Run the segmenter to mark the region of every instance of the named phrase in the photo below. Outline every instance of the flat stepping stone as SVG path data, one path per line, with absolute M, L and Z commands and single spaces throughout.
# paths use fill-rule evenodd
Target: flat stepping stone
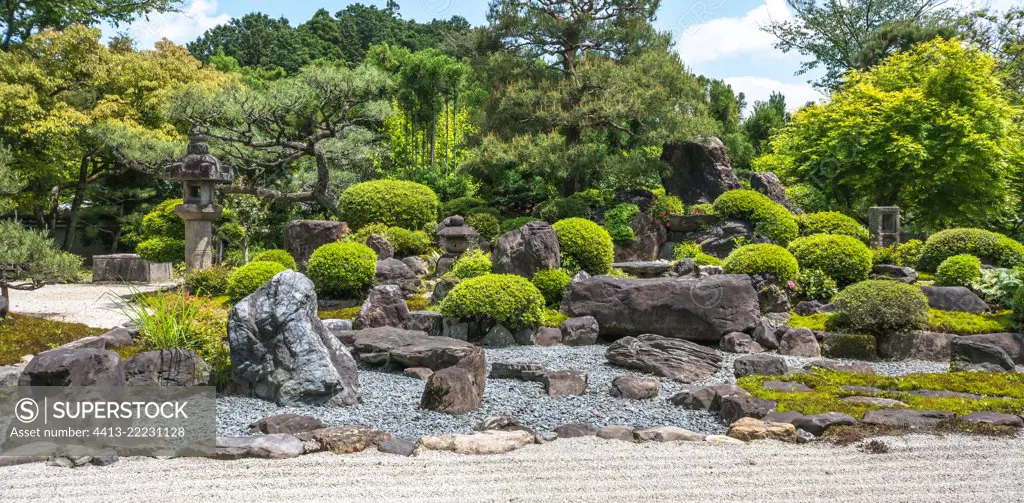
M 841 390 L 852 393 L 867 394 L 879 394 L 886 393 L 886 391 L 878 388 L 873 387 L 861 386 L 854 386 L 844 385 L 840 387 Z
M 806 431 L 816 436 L 821 436 L 825 431 L 834 426 L 853 426 L 857 424 L 856 419 L 846 414 L 835 412 L 827 412 L 829 413 L 817 414 L 795 418 L 792 424 L 798 428 Z
M 766 390 L 789 393 L 798 392 L 802 393 L 805 392 L 813 392 L 813 389 L 803 384 L 799 383 L 775 380 L 771 380 L 763 382 L 763 388 Z
M 981 411 L 963 416 L 960 419 L 965 422 L 977 424 L 985 424 L 1003 426 L 1007 426 L 1015 428 L 1020 428 L 1024 427 L 1024 421 L 1021 417 L 1009 414 L 996 412 L 985 411 Z
M 892 399 L 877 397 L 855 396 L 842 398 L 841 401 L 849 403 L 854 403 L 868 405 L 874 405 L 885 408 L 909 408 L 909 405 L 901 401 Z
M 973 400 L 982 400 L 981 396 L 969 393 L 940 390 L 913 390 L 906 393 L 913 396 L 929 398 L 955 398 Z
M 912 429 L 933 429 L 941 422 L 955 419 L 956 415 L 951 412 L 896 409 L 869 410 L 862 419 L 863 424 L 886 426 L 905 427 Z
M 664 261 L 642 261 L 638 262 L 623 262 L 611 264 L 613 268 L 621 270 L 631 276 L 642 278 L 649 278 L 658 277 L 663 275 L 671 270 L 673 266 L 672 262 Z

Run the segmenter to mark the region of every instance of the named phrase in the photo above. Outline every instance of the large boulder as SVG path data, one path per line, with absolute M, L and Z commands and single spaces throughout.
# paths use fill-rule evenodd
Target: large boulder
M 560 265 L 560 249 L 557 237 L 550 224 L 543 222 L 529 222 L 520 228 L 506 233 L 499 237 L 492 253 L 493 272 L 500 274 L 514 274 L 531 278 L 536 271 L 546 269 L 558 269 Z
M 957 341 L 970 341 L 989 345 L 1001 348 L 1012 360 L 1015 364 L 1024 364 L 1024 337 L 1019 333 L 993 333 L 991 334 L 986 334 L 962 336 L 956 338 Z
M 242 390 L 282 405 L 351 405 L 359 402 L 359 385 L 356 364 L 351 355 L 323 325 L 317 316 L 317 299 L 312 282 L 302 274 L 285 270 L 233 307 L 228 319 L 228 335 L 235 384 Z
M 606 358 L 613 364 L 639 370 L 685 383 L 692 383 L 709 377 L 717 372 L 721 367 L 722 357 L 717 351 L 688 341 L 648 334 L 635 337 L 625 337 L 614 342 L 606 351 Z
M 753 354 L 740 357 L 734 360 L 734 375 L 738 378 L 754 375 L 777 376 L 782 376 L 788 374 L 788 366 L 785 359 L 777 356 L 764 354 Z
M 482 383 L 486 377 L 487 368 L 482 349 L 468 342 L 446 337 L 432 337 L 423 332 L 406 330 L 390 327 L 380 327 L 356 331 L 346 335 L 349 339 L 356 357 L 369 364 L 376 365 L 395 364 L 404 368 L 413 367 L 424 367 L 436 372 L 457 365 L 470 371 L 474 378 Z
M 373 288 L 362 305 L 359 313 L 353 321 L 353 328 L 358 329 L 391 326 L 396 327 L 401 326 L 410 313 L 401 288 L 396 285 L 381 285 Z
M 1014 362 L 1003 348 L 980 341 L 957 338 L 952 341 L 951 348 L 951 370 L 956 371 L 1008 372 L 1013 372 L 1015 368 Z
M 408 315 L 402 323 L 401 328 L 408 330 L 424 332 L 431 336 L 439 337 L 443 334 L 444 326 L 444 318 L 441 313 L 434 311 L 410 311 Z
M 133 386 L 200 386 L 208 384 L 210 375 L 210 368 L 199 355 L 192 351 L 179 349 L 170 349 L 144 352 L 132 357 L 125 361 L 125 369 L 128 385 Z
M 663 224 L 647 213 L 640 213 L 633 218 L 630 225 L 636 238 L 632 243 L 615 246 L 614 256 L 615 262 L 627 262 L 650 261 L 656 260 L 660 249 L 667 239 L 667 231 Z
M 700 244 L 702 252 L 721 258 L 728 256 L 740 243 L 753 244 L 769 242 L 766 238 L 758 234 L 754 225 L 750 222 L 739 220 L 727 220 L 717 225 L 714 225 L 688 236 L 686 240 Z
M 399 260 L 392 258 L 382 260 L 378 260 L 376 267 L 376 283 L 379 285 L 396 285 L 401 289 L 403 294 L 408 295 L 416 293 L 419 289 L 421 285 L 421 281 L 415 272 L 403 260 Z
M 599 276 L 571 282 L 562 304 L 563 311 L 571 317 L 592 316 L 597 320 L 602 336 L 611 338 L 647 334 L 705 342 L 717 343 L 724 335 L 734 332 L 751 332 L 758 320 L 759 310 L 757 295 L 746 275 L 716 275 L 701 278 L 677 277 L 646 279 L 636 279 Z
M 295 260 L 300 271 L 304 271 L 309 258 L 316 249 L 323 245 L 339 241 L 350 232 L 346 222 L 314 220 L 297 220 L 288 223 L 284 230 L 284 249 L 290 253 Z
M 468 413 L 480 409 L 482 404 L 483 385 L 476 380 L 468 369 L 458 366 L 453 366 L 434 372 L 428 379 L 421 399 L 420 408 L 455 415 Z
M 821 347 L 813 331 L 806 328 L 791 328 L 783 334 L 778 348 L 779 354 L 793 356 L 816 358 L 821 356 Z
M 933 361 L 949 361 L 951 357 L 951 343 L 958 335 L 923 331 L 915 331 L 908 333 L 892 333 L 880 339 L 878 350 L 880 356 L 894 360 L 904 360 L 911 359 Z
M 761 193 L 776 202 L 781 204 L 795 214 L 799 215 L 803 213 L 802 209 L 795 203 L 788 199 L 783 184 L 775 174 L 771 172 L 757 172 L 751 175 L 750 182 L 751 189 Z
M 124 365 L 117 353 L 108 350 L 92 348 L 58 348 L 39 353 L 26 365 L 18 381 L 18 386 L 125 386 L 126 382 Z
M 667 194 L 679 196 L 687 205 L 703 202 L 710 202 L 726 191 L 741 188 L 741 184 L 730 165 L 723 142 L 717 138 L 710 138 L 701 142 L 692 141 L 666 144 L 663 148 L 661 159 L 670 166 L 669 175 L 661 177 Z
M 920 288 L 926 296 L 930 307 L 938 310 L 974 313 L 982 313 L 989 310 L 988 304 L 968 288 L 959 286 L 924 286 Z
M 599 335 L 599 326 L 596 320 L 590 316 L 567 319 L 561 323 L 560 328 L 562 335 L 562 343 L 568 346 L 575 346 L 592 345 L 596 343 Z

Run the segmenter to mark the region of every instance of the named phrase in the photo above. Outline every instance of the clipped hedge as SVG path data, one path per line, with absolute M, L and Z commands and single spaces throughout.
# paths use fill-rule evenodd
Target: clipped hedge
M 756 232 L 766 237 L 777 244 L 784 246 L 799 236 L 799 227 L 796 220 L 790 211 L 783 206 L 760 193 L 752 190 L 740 189 L 725 192 L 714 201 L 713 206 L 714 213 L 726 219 L 735 219 L 749 221 L 755 225 Z
M 605 213 L 602 225 L 608 232 L 615 244 L 626 245 L 635 242 L 636 237 L 631 225 L 633 218 L 640 214 L 640 210 L 638 206 L 634 204 L 626 203 L 617 206 Z
M 266 250 L 255 255 L 251 260 L 251 262 L 258 262 L 265 261 L 276 262 L 282 265 L 287 269 L 293 270 L 297 270 L 297 265 L 293 257 L 288 252 L 278 249 L 273 250 Z
M 572 272 L 582 269 L 593 275 L 603 275 L 609 272 L 614 261 L 614 247 L 612 239 L 606 230 L 594 222 L 580 218 L 572 218 L 556 222 L 552 227 L 557 236 L 560 245 L 563 267 Z
M 532 282 L 542 294 L 548 306 L 555 306 L 561 303 L 565 289 L 573 278 L 566 271 L 559 269 L 552 270 L 540 270 L 535 273 Z
M 230 268 L 222 266 L 215 266 L 213 267 L 191 271 L 185 276 L 185 284 L 189 292 L 196 295 L 202 295 L 212 297 L 227 295 L 228 284 L 232 271 Z
M 770 244 L 753 244 L 737 247 L 724 261 L 724 271 L 729 274 L 770 275 L 778 280 L 785 281 L 796 279 L 799 273 L 799 266 L 797 261 L 790 252 L 781 246 Z
M 710 255 L 703 252 L 699 244 L 695 243 L 680 243 L 675 246 L 673 250 L 673 260 L 677 262 L 685 258 L 689 258 L 694 259 L 695 264 L 699 266 L 723 266 L 722 261 L 716 257 Z
M 181 263 L 185 260 L 184 240 L 172 237 L 154 237 L 140 242 L 136 247 L 136 252 L 143 260 L 160 263 Z
M 261 261 L 259 262 L 252 262 L 236 269 L 232 272 L 229 278 L 226 292 L 232 302 L 237 302 L 250 295 L 263 285 L 269 281 L 277 274 L 287 269 L 279 263 L 270 261 Z
M 954 255 L 969 254 L 979 258 L 983 263 L 1008 268 L 1024 265 L 1024 245 L 1001 234 L 981 229 L 971 228 L 956 228 L 938 232 L 927 239 L 922 250 L 918 264 L 919 268 L 933 273 L 943 261 Z
M 796 217 L 800 230 L 800 235 L 805 236 L 817 234 L 834 234 L 852 236 L 865 243 L 869 242 L 870 234 L 867 228 L 852 218 L 839 212 L 826 211 L 828 212 L 809 213 Z
M 360 296 L 375 280 L 377 256 L 375 252 L 363 244 L 352 242 L 337 242 L 324 245 L 316 249 L 310 257 L 307 266 L 307 275 L 313 282 L 318 293 L 322 296 L 340 298 L 348 296 Z
M 981 260 L 973 255 L 965 254 L 950 257 L 944 260 L 938 267 L 936 273 L 936 284 L 940 286 L 969 286 L 975 281 L 979 279 L 981 274 Z
M 492 270 L 492 262 L 489 254 L 478 249 L 474 249 L 468 251 L 458 258 L 452 265 L 450 269 L 450 274 L 460 279 L 467 279 L 490 274 Z
M 460 319 L 491 319 L 511 330 L 540 326 L 544 312 L 544 298 L 540 291 L 526 279 L 520 276 L 491 274 L 462 281 L 445 297 L 440 306 L 440 311 L 444 316 Z
M 475 213 L 468 216 L 465 221 L 466 225 L 474 229 L 478 234 L 489 242 L 494 240 L 500 233 L 500 221 L 495 215 L 487 213 Z
M 919 287 L 898 282 L 885 280 L 868 280 L 851 285 L 839 293 L 834 300 L 837 310 L 833 320 L 836 326 L 857 333 L 864 333 L 880 336 L 927 328 L 929 324 L 927 298 Z
M 788 249 L 796 259 L 802 269 L 817 269 L 823 272 L 835 281 L 841 287 L 867 279 L 872 267 L 873 252 L 862 242 L 856 238 L 844 235 L 824 234 L 817 234 L 796 239 L 790 244 Z
M 350 187 L 341 195 L 339 209 L 349 225 L 356 229 L 372 223 L 378 223 L 410 229 L 421 229 L 431 223 L 436 222 L 439 209 L 439 203 L 436 194 L 427 186 L 414 182 L 398 180 L 375 180 L 357 184 Z
M 670 215 L 681 215 L 685 214 L 685 208 L 680 198 L 672 195 L 660 195 L 652 204 L 648 210 L 648 213 L 660 221 L 667 221 Z

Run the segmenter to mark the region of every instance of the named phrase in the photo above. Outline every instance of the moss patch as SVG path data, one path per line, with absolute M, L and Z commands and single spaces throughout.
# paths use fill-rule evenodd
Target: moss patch
M 0 322 L 0 365 L 8 365 L 19 362 L 23 355 L 35 354 L 85 337 L 99 335 L 107 331 L 89 327 L 83 324 L 68 323 L 30 316 L 15 314 L 10 314 L 7 318 Z
M 542 318 L 541 325 L 542 327 L 556 328 L 560 327 L 561 323 L 570 317 L 556 310 L 548 308 L 545 308 Z
M 942 311 L 934 309 L 929 309 L 928 317 L 932 331 L 962 335 L 986 334 L 990 333 L 1011 332 L 1016 330 L 1013 318 L 1012 311 L 1005 311 L 993 314 L 987 313 L 976 314 L 960 312 Z
M 332 319 L 338 319 L 353 320 L 358 315 L 362 304 L 342 309 L 328 310 L 318 310 L 318 316 L 321 320 Z M 428 298 L 422 297 L 415 297 L 417 298 L 405 300 L 410 311 L 432 310 L 437 310 L 431 308 Z
M 778 402 L 778 411 L 795 411 L 807 415 L 831 412 L 846 413 L 860 420 L 868 410 L 883 408 L 874 405 L 843 402 L 842 398 L 850 396 L 875 396 L 899 400 L 918 410 L 950 411 L 960 415 L 981 411 L 992 411 L 1020 415 L 1024 410 L 1024 376 L 1016 374 L 999 374 L 970 372 L 962 373 L 918 374 L 895 377 L 837 372 L 824 369 L 816 369 L 804 374 L 798 374 L 786 377 L 787 381 L 805 384 L 815 390 L 809 393 L 785 393 L 763 389 L 763 382 L 779 378 L 767 376 L 752 376 L 739 379 L 736 383 L 757 397 Z M 907 393 L 914 390 L 933 390 L 969 393 L 982 396 L 981 400 L 958 398 L 935 398 L 915 396 Z M 841 389 L 843 385 L 872 387 L 887 391 L 883 393 L 871 395 L 848 392 Z
M 814 331 L 823 331 L 828 330 L 829 321 L 835 316 L 831 313 L 824 313 L 802 316 L 795 313 L 791 313 L 791 317 L 787 325 L 794 328 L 807 328 Z

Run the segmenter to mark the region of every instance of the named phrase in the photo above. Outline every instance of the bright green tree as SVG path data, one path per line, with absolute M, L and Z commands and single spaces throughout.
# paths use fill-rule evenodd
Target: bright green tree
M 3 238 L 0 242 L 0 293 L 5 299 L 9 299 L 9 290 L 34 290 L 56 282 L 77 280 L 82 261 L 80 257 L 58 250 L 51 239 L 44 232 L 26 229 L 17 221 L 5 220 L 0 222 L 0 234 Z
M 152 12 L 169 12 L 175 10 L 181 2 L 180 0 L 20 0 L 0 2 L 0 49 L 7 50 L 12 44 L 26 41 L 33 35 L 45 29 L 61 30 L 76 24 L 93 26 L 103 23 L 110 23 L 115 26 L 132 21 Z
M 750 115 L 743 123 L 743 128 L 757 155 L 764 153 L 769 149 L 771 136 L 789 121 L 790 117 L 786 109 L 785 95 L 778 92 L 773 92 L 768 101 L 759 101 L 755 102 Z

